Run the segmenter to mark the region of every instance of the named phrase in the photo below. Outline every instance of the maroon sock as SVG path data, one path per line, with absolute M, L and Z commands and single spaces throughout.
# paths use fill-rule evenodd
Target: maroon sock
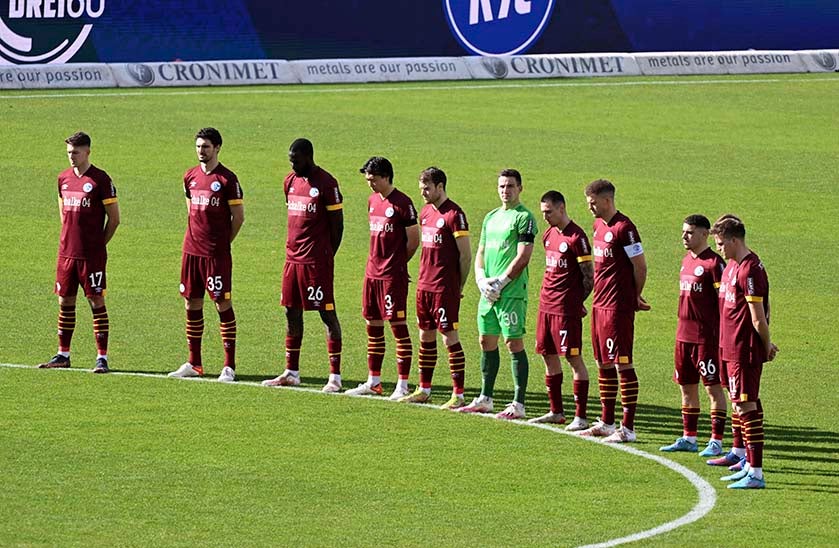
M 465 382 L 465 355 L 461 343 L 459 342 L 447 347 L 450 372 L 452 381 L 453 391 L 456 394 L 463 394 Z
M 758 468 L 762 467 L 763 452 L 764 444 L 764 432 L 763 421 L 758 410 L 745 413 L 741 416 L 741 423 L 747 440 L 748 462 L 752 468 Z
M 93 328 L 96 345 L 99 355 L 107 355 L 108 349 L 109 320 L 106 308 L 103 304 L 103 306 L 92 310 L 93 316 Z
M 367 325 L 367 332 L 368 340 L 367 351 L 368 369 L 370 374 L 376 376 L 380 377 L 385 350 L 384 326 L 379 326 Z
M 726 410 L 711 410 L 711 438 L 717 440 L 723 440 L 726 422 Z
M 620 371 L 620 386 L 623 415 L 622 425 L 627 429 L 634 430 L 634 423 L 636 411 L 639 388 L 638 378 L 634 369 Z
M 339 375 L 341 374 L 342 339 L 331 339 L 327 338 L 327 346 L 330 374 Z
M 236 345 L 237 327 L 234 310 L 232 307 L 224 311 L 219 311 L 220 331 L 224 352 L 224 366 L 235 370 L 235 355 Z
M 434 371 L 438 357 L 436 341 L 420 341 L 420 345 L 418 355 L 418 364 L 420 379 L 420 387 L 429 389 L 431 388 Z
M 601 421 L 605 424 L 614 424 L 615 420 L 615 409 L 618 387 L 618 375 L 616 369 L 611 366 L 607 368 L 599 368 L 599 375 L 598 379 L 601 405 L 602 409 L 601 414 Z
M 391 325 L 392 334 L 396 340 L 396 357 L 398 374 L 399 380 L 408 379 L 410 375 L 412 356 L 413 349 L 407 324 Z
M 71 306 L 60 305 L 60 309 L 58 319 L 58 330 L 59 350 L 63 352 L 70 352 L 71 341 L 73 336 L 76 320 L 76 316 L 75 305 Z
M 561 372 L 555 375 L 546 374 L 545 378 L 545 382 L 549 399 L 551 413 L 560 414 L 564 413 L 561 390 L 563 377 Z
M 286 365 L 286 369 L 293 371 L 299 371 L 299 362 L 302 343 L 302 336 L 291 336 L 287 335 L 285 338 L 285 346 L 286 350 L 285 355 Z
M 732 433 L 732 448 L 745 448 L 745 445 L 743 437 L 743 431 L 741 427 L 741 418 L 739 414 L 734 410 L 732 413 L 731 427 Z
M 186 314 L 187 318 L 186 323 L 186 330 L 189 352 L 188 362 L 195 367 L 202 367 L 201 345 L 204 327 L 203 309 L 193 310 L 187 309 Z
M 683 406 L 681 409 L 683 424 L 683 435 L 686 437 L 697 437 L 698 424 L 700 409 L 698 408 Z
M 575 416 L 582 418 L 587 418 L 587 403 L 589 388 L 589 380 L 573 380 L 573 388 L 575 407 Z

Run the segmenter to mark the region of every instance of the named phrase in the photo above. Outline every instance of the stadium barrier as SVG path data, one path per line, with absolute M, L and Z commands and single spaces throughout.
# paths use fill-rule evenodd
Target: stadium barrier
M 513 79 L 661 75 L 703 75 L 828 72 L 839 72 L 839 50 L 750 50 L 744 51 L 566 54 L 499 57 L 434 57 L 304 60 L 245 60 L 154 63 L 13 65 L 0 67 L 0 89 L 47 89 L 135 87 L 216 86 L 275 84 L 313 84 L 458 80 Z
M 388 82 L 446 80 L 470 80 L 472 76 L 463 58 L 457 57 L 398 58 L 313 60 L 290 61 L 300 83 L 309 84 L 339 83 Z
M 234 61 L 206 61 L 155 63 L 131 63 L 109 64 L 118 87 L 150 87 L 217 86 L 271 84 L 291 84 L 299 82 L 288 62 L 284 60 L 236 60 Z

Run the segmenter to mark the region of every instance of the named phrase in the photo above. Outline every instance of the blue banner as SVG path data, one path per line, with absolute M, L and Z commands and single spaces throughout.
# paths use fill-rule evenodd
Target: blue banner
M 309 0 L 305 2 L 254 0 L 147 0 L 139 2 L 117 2 L 113 0 L 0 0 L 0 64 L 183 61 L 241 59 L 308 59 L 528 54 L 549 53 L 733 50 L 750 49 L 826 49 L 839 47 L 839 2 L 828 0 L 793 2 L 786 0 L 709 0 L 693 1 L 629 0 L 431 0 L 416 1 L 370 0 Z

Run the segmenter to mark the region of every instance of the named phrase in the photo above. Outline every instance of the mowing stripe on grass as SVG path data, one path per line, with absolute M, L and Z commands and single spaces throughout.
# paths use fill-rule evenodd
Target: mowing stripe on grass
M 732 84 L 833 82 L 839 83 L 838 77 L 791 78 L 762 78 L 746 79 L 721 77 L 714 79 L 692 80 L 650 80 L 579 82 L 516 82 L 485 84 L 453 84 L 430 86 L 405 85 L 395 86 L 378 86 L 374 84 L 360 84 L 356 87 L 338 87 L 316 88 L 297 87 L 262 89 L 232 89 L 226 88 L 168 91 L 160 91 L 160 88 L 137 91 L 120 91 L 96 93 L 87 92 L 71 93 L 48 93 L 9 95 L 0 95 L 0 100 L 93 97 L 164 96 L 230 95 L 283 94 L 318 93 L 359 93 L 374 92 L 456 90 L 508 89 L 533 88 L 648 86 L 679 86 Z
M 533 424 L 521 421 L 503 421 L 519 426 L 536 428 L 607 446 L 657 463 L 683 476 L 694 486 L 700 499 L 688 513 L 676 519 L 653 528 L 629 535 L 595 544 L 586 545 L 580 548 L 605 548 L 646 539 L 668 532 L 701 519 L 712 510 L 716 502 L 716 492 L 710 484 L 694 472 L 681 465 L 663 457 L 645 452 L 623 444 L 608 444 L 594 438 L 584 438 L 555 427 L 543 424 Z M 338 396 L 373 399 L 384 401 L 390 400 L 372 396 L 352 396 L 345 394 L 326 394 L 317 389 L 302 387 L 282 387 L 285 389 L 318 394 L 331 397 Z M 170 379 L 167 375 L 161 374 L 130 372 L 112 372 L 108 375 L 115 375 L 164 379 Z M 238 381 L 226 384 L 264 388 L 259 382 Z M 16 364 L 0 363 L 0 367 L 24 369 L 35 369 L 35 366 Z M 213 377 L 201 377 L 199 378 L 173 379 L 178 380 L 204 382 L 217 382 Z M 91 370 L 71 368 L 58 370 L 93 374 Z M 413 404 L 421 408 L 439 410 L 436 406 Z M 498 420 L 491 414 L 477 414 L 477 416 Z

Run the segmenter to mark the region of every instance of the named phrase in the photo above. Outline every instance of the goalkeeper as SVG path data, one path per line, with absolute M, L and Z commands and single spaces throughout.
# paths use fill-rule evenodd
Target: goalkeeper
M 502 334 L 512 359 L 512 371 L 515 387 L 514 400 L 496 417 L 511 420 L 525 418 L 525 397 L 529 368 L 523 341 L 526 318 L 528 267 L 537 230 L 534 215 L 521 204 L 522 181 L 520 173 L 512 168 L 500 171 L 497 189 L 502 205 L 488 213 L 484 219 L 475 262 L 476 279 L 481 295 L 478 310 L 478 327 L 481 350 L 482 389 L 480 396 L 469 405 L 461 408 L 461 412 L 486 413 L 493 411 L 493 391 L 500 364 L 498 343 Z

